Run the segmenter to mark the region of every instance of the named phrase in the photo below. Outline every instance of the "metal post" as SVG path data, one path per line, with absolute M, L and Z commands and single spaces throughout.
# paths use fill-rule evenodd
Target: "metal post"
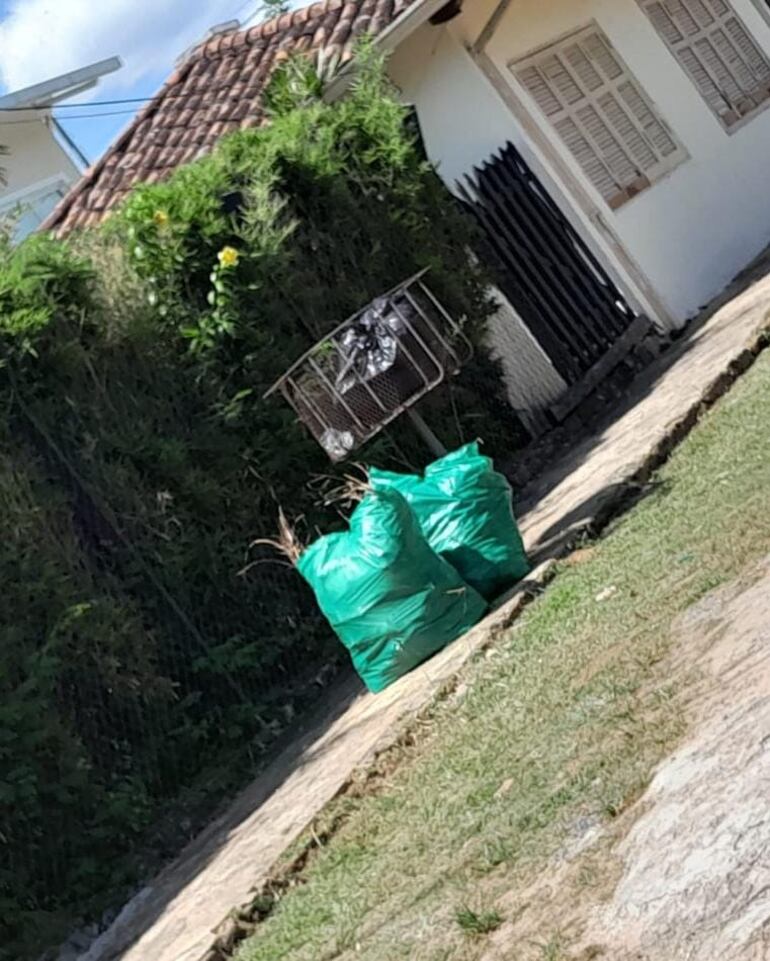
M 415 428 L 434 456 L 439 457 L 445 456 L 448 452 L 446 448 L 429 427 L 419 413 L 414 408 L 409 408 L 407 412 L 410 419 Z

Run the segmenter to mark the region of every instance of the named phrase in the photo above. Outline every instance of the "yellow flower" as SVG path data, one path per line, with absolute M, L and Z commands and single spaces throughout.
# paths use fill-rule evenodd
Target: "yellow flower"
M 154 212 L 153 216 L 153 220 L 155 224 L 158 228 L 163 228 L 167 226 L 169 222 L 169 217 L 168 213 L 163 210 L 158 209 Z
M 238 264 L 240 253 L 234 248 L 230 246 L 225 246 L 217 255 L 221 267 L 226 269 L 234 267 Z

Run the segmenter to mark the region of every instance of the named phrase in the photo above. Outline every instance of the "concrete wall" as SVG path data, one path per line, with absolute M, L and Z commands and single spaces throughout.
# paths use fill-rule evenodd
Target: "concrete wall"
M 759 112 L 731 133 L 727 133 L 664 45 L 635 0 L 513 0 L 487 45 L 488 56 L 513 93 L 531 107 L 507 67 L 508 62 L 596 20 L 689 154 L 687 161 L 615 212 L 608 208 L 534 107 L 531 115 L 590 198 L 593 209 L 574 208 L 567 213 L 636 303 L 645 306 L 645 287 L 613 252 L 611 236 L 600 224 L 603 219 L 658 294 L 676 323 L 682 323 L 727 283 L 770 241 L 770 164 L 770 109 Z M 573 197 L 568 180 L 531 141 L 496 90 L 464 48 L 475 41 L 496 4 L 491 0 L 467 2 L 463 15 L 444 28 L 424 27 L 394 53 L 390 70 L 406 99 L 416 102 L 430 153 L 448 184 L 510 138 L 525 153 L 557 198 Z M 737 11 L 762 47 L 770 52 L 770 26 L 752 0 L 732 0 Z
M 501 364 L 504 384 L 508 401 L 532 435 L 537 436 L 548 430 L 551 425 L 546 413 L 564 394 L 568 386 L 530 332 L 511 303 L 500 290 L 493 288 L 493 294 L 499 306 L 497 312 L 490 318 L 487 329 L 487 345 L 491 355 Z

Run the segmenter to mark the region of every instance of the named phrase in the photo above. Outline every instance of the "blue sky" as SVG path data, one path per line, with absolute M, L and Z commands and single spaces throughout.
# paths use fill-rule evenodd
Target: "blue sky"
M 211 26 L 233 18 L 245 20 L 259 7 L 259 0 L 0 0 L 0 91 L 15 90 L 113 55 L 120 55 L 125 66 L 80 98 L 86 101 L 147 97 L 153 94 L 173 69 L 176 58 L 205 35 Z M 77 107 L 59 108 L 57 118 L 90 160 L 97 158 L 131 118 L 136 104 L 127 106 Z M 116 115 L 68 120 L 68 115 L 94 114 L 111 113 Z

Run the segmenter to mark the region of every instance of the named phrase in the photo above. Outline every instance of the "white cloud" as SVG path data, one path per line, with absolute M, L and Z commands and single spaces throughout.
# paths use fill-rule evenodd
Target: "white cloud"
M 234 16 L 244 5 L 236 0 L 12 0 L 0 25 L 0 80 L 7 90 L 19 89 L 110 56 L 119 55 L 124 61 L 123 69 L 102 81 L 101 90 L 127 90 L 147 76 L 170 71 L 175 60 L 186 48 L 200 40 L 211 26 Z

